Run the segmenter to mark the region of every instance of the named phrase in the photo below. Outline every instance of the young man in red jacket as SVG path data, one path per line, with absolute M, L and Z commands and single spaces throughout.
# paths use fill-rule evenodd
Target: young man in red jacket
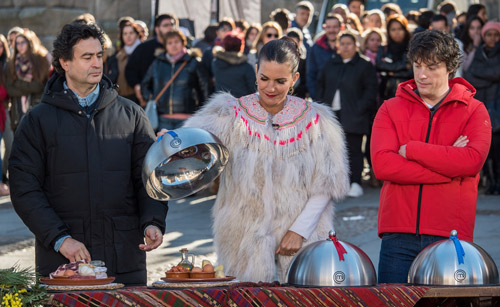
M 457 42 L 449 35 L 433 29 L 415 35 L 410 43 L 408 57 L 413 66 L 414 79 L 400 84 L 395 97 L 384 102 L 378 112 L 373 125 L 371 154 L 376 178 L 385 181 L 381 192 L 378 220 L 378 234 L 382 239 L 378 274 L 380 283 L 405 283 L 412 262 L 419 252 L 431 243 L 447 238 L 453 229 L 457 229 L 459 239 L 473 241 L 479 173 L 489 152 L 491 136 L 491 122 L 483 103 L 473 98 L 476 91 L 469 83 L 460 78 L 452 79 L 459 66 L 460 51 Z

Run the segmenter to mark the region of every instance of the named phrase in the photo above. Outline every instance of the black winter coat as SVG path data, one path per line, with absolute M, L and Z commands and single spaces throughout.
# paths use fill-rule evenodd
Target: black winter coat
M 340 124 L 347 133 L 366 134 L 370 132 L 371 115 L 376 107 L 376 101 L 378 85 L 375 67 L 372 64 L 367 58 L 356 53 L 355 57 L 345 64 L 341 57 L 337 56 L 327 61 L 324 66 L 318 77 L 316 93 L 321 103 L 331 106 L 337 89 L 340 91 L 341 108 L 339 115 Z
M 135 87 L 135 85 L 140 84 L 144 77 L 148 69 L 154 60 L 156 55 L 164 51 L 164 46 L 160 43 L 156 37 L 152 38 L 140 44 L 134 51 L 130 56 L 125 70 L 125 76 L 128 83 L 131 87 Z
M 68 260 L 53 249 L 56 240 L 66 233 L 85 244 L 93 259 L 105 261 L 109 276 L 116 276 L 116 282 L 128 284 L 146 284 L 146 254 L 137 247 L 144 241 L 144 230 L 149 225 L 157 225 L 164 233 L 167 204 L 149 198 L 143 185 L 141 176 L 143 159 L 156 137 L 143 110 L 133 102 L 118 96 L 109 79 L 105 76 L 100 84 L 100 95 L 89 118 L 70 91 L 63 89 L 64 77 L 56 74 L 48 81 L 41 103 L 25 116 L 16 132 L 9 162 L 12 203 L 17 213 L 36 237 L 36 264 L 39 274 L 46 276 Z
M 483 44 L 475 53 L 474 58 L 470 66 L 465 75 L 465 79 L 471 83 L 477 91 L 474 98 L 483 102 L 488 108 L 488 103 L 491 103 L 498 99 L 500 104 L 500 92 L 497 92 L 497 89 L 500 85 L 500 42 L 498 42 L 493 49 L 486 51 Z
M 256 92 L 256 76 L 254 68 L 247 62 L 248 58 L 242 53 L 225 51 L 220 47 L 215 47 L 214 55 L 214 59 L 212 63 L 212 70 L 215 80 L 215 91 L 223 91 L 231 93 L 235 97 L 239 98 Z
M 383 101 L 394 97 L 398 86 L 401 82 L 407 81 L 413 78 L 413 72 L 411 68 L 408 68 L 407 52 L 406 51 L 399 57 L 397 57 L 390 52 L 388 47 L 384 46 L 380 46 L 376 58 L 376 68 L 379 73 L 380 71 L 381 81 L 379 89 L 379 94 Z M 399 60 L 395 60 L 395 58 L 402 58 Z
M 170 63 L 167 59 L 164 52 L 158 55 L 149 68 L 141 84 L 141 94 L 146 101 L 154 99 L 157 95 L 180 67 L 184 61 L 188 61 L 187 65 L 183 68 L 174 81 L 158 101 L 157 108 L 159 114 L 190 113 L 194 113 L 203 103 L 208 95 L 208 89 L 207 78 L 205 72 L 197 58 L 188 53 L 174 64 Z

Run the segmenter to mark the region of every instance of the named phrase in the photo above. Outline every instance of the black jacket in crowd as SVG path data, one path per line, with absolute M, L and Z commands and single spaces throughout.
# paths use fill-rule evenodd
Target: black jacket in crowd
M 346 63 L 343 62 L 342 58 L 338 55 L 326 62 L 318 77 L 317 82 L 316 94 L 320 102 L 331 106 L 337 89 L 340 91 L 341 110 L 339 112 L 339 120 L 343 128 L 347 133 L 366 134 L 370 132 L 371 117 L 376 107 L 376 101 L 378 86 L 376 72 L 375 68 L 367 58 L 356 53 L 353 59 Z
M 500 104 L 500 92 L 497 88 L 500 86 L 500 42 L 498 42 L 493 49 L 485 50 L 483 43 L 475 53 L 474 58 L 470 66 L 465 75 L 465 79 L 471 83 L 477 91 L 474 98 L 479 100 L 486 104 L 491 103 L 498 99 Z
M 164 46 L 154 37 L 138 45 L 130 56 L 127 63 L 125 71 L 125 77 L 128 83 L 132 88 L 136 85 L 141 83 L 149 67 L 154 60 L 156 55 L 160 53 L 160 51 L 164 52 Z
M 212 70 L 215 80 L 215 91 L 221 91 L 230 92 L 235 97 L 239 98 L 256 92 L 256 76 L 254 68 L 247 62 L 248 59 L 246 55 L 242 53 L 225 51 L 220 47 L 214 47 L 214 59 L 212 63 Z
M 60 265 L 69 261 L 54 249 L 55 241 L 67 233 L 85 245 L 94 260 L 103 260 L 108 270 L 108 275 L 116 277 L 116 282 L 128 284 L 146 284 L 146 254 L 137 247 L 144 241 L 144 230 L 149 225 L 157 225 L 164 233 L 167 204 L 153 200 L 146 193 L 141 176 L 143 161 L 146 153 L 155 140 L 155 135 L 143 110 L 133 102 L 118 96 L 109 79 L 104 77 L 100 84 L 100 95 L 93 108 L 86 113 L 70 90 L 63 89 L 64 77 L 56 74 L 48 81 L 41 103 L 26 114 L 16 132 L 9 163 L 12 203 L 17 213 L 36 237 L 36 264 L 39 274 L 46 276 Z
M 380 46 L 376 58 L 376 68 L 379 73 L 380 71 L 381 81 L 379 88 L 379 93 L 383 103 L 383 101 L 394 97 L 399 83 L 413 79 L 413 72 L 411 68 L 408 69 L 407 50 L 401 51 L 401 54 L 393 54 L 387 46 Z
M 147 101 L 156 97 L 157 95 L 180 67 L 185 60 L 187 64 L 182 70 L 167 90 L 162 95 L 157 104 L 157 109 L 159 114 L 187 113 L 194 113 L 203 103 L 208 95 L 208 83 L 205 71 L 196 57 L 188 51 L 183 57 L 173 64 L 168 61 L 164 52 L 157 56 L 149 68 L 141 84 L 141 91 L 143 98 Z

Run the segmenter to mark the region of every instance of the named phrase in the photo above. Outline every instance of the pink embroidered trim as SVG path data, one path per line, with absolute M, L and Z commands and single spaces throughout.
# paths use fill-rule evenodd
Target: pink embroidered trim
M 283 109 L 284 110 L 279 111 L 274 118 L 273 123 L 279 125 L 279 130 L 293 126 L 299 122 L 308 112 L 310 110 L 309 103 L 303 99 L 296 97 L 288 96 L 288 101 Z
M 255 131 L 252 131 L 250 126 L 248 120 L 243 117 L 240 113 L 241 112 L 241 108 L 234 106 L 235 115 L 236 119 L 239 115 L 239 117 L 246 127 L 248 131 L 248 135 L 250 136 L 254 136 L 259 138 L 263 137 L 266 141 L 270 141 L 270 137 L 264 134 L 262 137 L 260 133 L 259 133 Z M 300 131 L 299 131 L 296 137 L 291 137 L 290 139 L 286 140 L 274 141 L 274 145 L 278 144 L 281 145 L 285 145 L 299 140 L 302 138 L 304 131 L 302 130 Z M 317 125 L 319 121 L 319 114 L 316 114 L 316 115 L 315 119 L 310 122 L 306 125 L 305 130 L 306 132 L 311 128 L 313 124 Z
M 260 105 L 257 98 L 257 93 L 249 95 L 237 99 L 239 105 L 245 112 L 249 118 L 251 118 L 260 124 L 265 124 L 268 118 L 268 114 L 266 110 Z

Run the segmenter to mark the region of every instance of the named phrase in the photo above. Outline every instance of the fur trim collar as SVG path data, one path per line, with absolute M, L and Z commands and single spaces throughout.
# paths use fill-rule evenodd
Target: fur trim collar
M 248 61 L 248 57 L 245 54 L 240 52 L 226 51 L 221 47 L 217 46 L 213 48 L 213 53 L 214 57 L 222 60 L 232 65 L 237 65 L 242 64 Z

